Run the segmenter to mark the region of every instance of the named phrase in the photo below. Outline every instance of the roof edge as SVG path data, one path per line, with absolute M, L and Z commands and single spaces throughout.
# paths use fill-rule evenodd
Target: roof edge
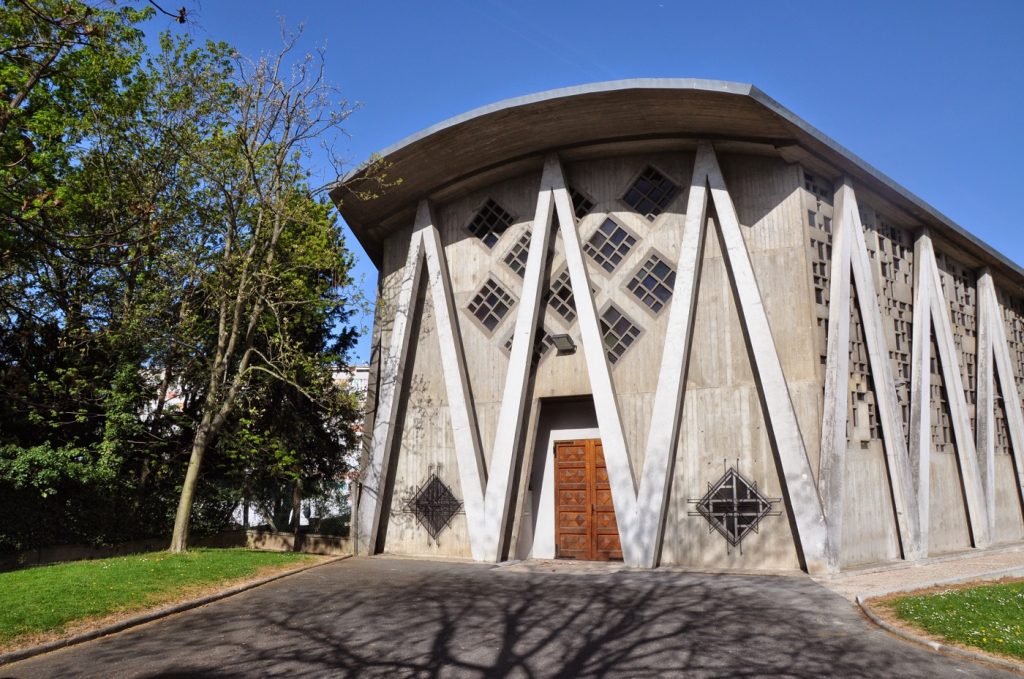
M 482 106 L 444 120 L 410 135 L 374 154 L 374 158 L 384 158 L 440 132 L 491 114 L 541 102 L 582 95 L 631 90 L 693 90 L 747 96 L 808 136 L 813 143 L 820 144 L 853 165 L 855 169 L 916 208 L 940 227 L 947 229 L 1005 266 L 1024 280 L 1024 268 L 969 231 L 825 133 L 811 125 L 759 88 L 751 84 L 724 80 L 689 78 L 632 78 L 562 87 L 510 98 Z M 329 193 L 334 201 L 344 185 L 366 170 L 364 163 L 338 179 Z
M 416 142 L 452 127 L 489 114 L 540 102 L 580 95 L 636 89 L 700 90 L 750 96 L 757 88 L 750 84 L 729 81 L 691 78 L 635 78 L 584 84 L 553 89 L 506 99 L 472 109 L 414 133 L 375 153 L 376 157 L 384 158 Z M 337 180 L 339 186 L 347 182 L 364 170 L 363 166 L 353 169 Z

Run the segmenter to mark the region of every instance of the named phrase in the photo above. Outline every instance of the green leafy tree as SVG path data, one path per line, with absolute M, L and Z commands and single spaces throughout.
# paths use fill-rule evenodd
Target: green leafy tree
M 314 493 L 321 480 L 337 475 L 353 414 L 329 379 L 353 340 L 348 328 L 350 259 L 330 208 L 310 185 L 302 166 L 314 144 L 338 128 L 350 111 L 323 82 L 322 62 L 313 57 L 300 62 L 291 80 L 291 46 L 276 58 L 247 63 L 223 43 L 197 48 L 187 39 L 162 36 L 159 52 L 147 56 L 138 26 L 151 11 L 62 0 L 16 0 L 0 7 L 0 365 L 0 508 L 6 516 L 30 514 L 33 521 L 0 530 L 0 550 L 71 540 L 111 541 L 164 533 L 179 516 L 176 544 L 185 545 L 189 521 L 204 528 L 223 526 L 245 486 L 300 485 Z M 208 448 L 213 459 L 198 483 Z

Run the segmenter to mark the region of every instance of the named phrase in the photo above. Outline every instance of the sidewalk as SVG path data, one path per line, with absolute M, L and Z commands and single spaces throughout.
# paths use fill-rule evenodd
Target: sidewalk
M 934 557 L 911 563 L 903 563 L 849 571 L 833 576 L 815 577 L 817 582 L 851 601 L 856 601 L 857 597 L 867 598 L 939 585 L 960 583 L 978 580 L 996 580 L 1006 577 L 1024 577 L 1024 546 L 1014 545 L 972 552 Z

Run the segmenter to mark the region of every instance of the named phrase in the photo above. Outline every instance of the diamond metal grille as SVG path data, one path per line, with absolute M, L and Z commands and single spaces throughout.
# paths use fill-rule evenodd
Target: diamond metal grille
M 438 477 L 436 473 L 432 473 L 430 477 L 414 494 L 406 503 L 406 510 L 414 514 L 416 518 L 432 538 L 436 540 L 440 533 L 449 527 L 453 518 L 462 508 L 462 502 L 456 498 L 449 487 Z
M 773 511 L 774 504 L 779 502 L 779 498 L 766 498 L 757 489 L 756 484 L 752 484 L 736 471 L 735 467 L 730 467 L 714 485 L 709 484 L 708 491 L 700 500 L 689 500 L 696 505 L 696 515 L 704 517 L 710 525 L 710 530 L 714 530 L 721 534 L 731 546 L 737 547 L 750 532 L 757 532 L 759 523 L 767 516 L 780 514 Z
M 679 192 L 679 187 L 659 171 L 648 165 L 631 186 L 623 198 L 626 203 L 639 213 L 645 216 L 651 222 L 666 209 Z

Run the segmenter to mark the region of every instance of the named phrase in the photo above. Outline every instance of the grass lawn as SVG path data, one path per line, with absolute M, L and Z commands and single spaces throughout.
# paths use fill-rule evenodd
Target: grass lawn
M 277 570 L 314 558 L 304 554 L 268 552 L 240 549 L 196 549 L 184 554 L 158 552 L 95 560 L 71 562 L 0 573 L 0 646 L 8 646 L 45 633 L 58 633 L 73 623 L 144 608 L 175 600 L 228 581 L 246 579 L 266 571 Z
M 949 590 L 937 593 L 899 597 L 883 603 L 900 618 L 940 637 L 991 652 L 1024 659 L 1024 582 L 1017 581 Z

